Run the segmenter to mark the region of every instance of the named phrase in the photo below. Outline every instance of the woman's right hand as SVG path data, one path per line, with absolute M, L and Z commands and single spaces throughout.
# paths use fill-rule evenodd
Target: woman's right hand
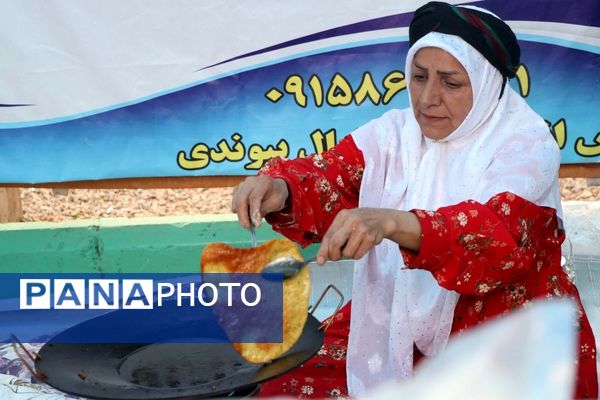
M 253 226 L 258 227 L 263 216 L 269 213 L 279 211 L 285 207 L 289 194 L 287 183 L 281 179 L 262 175 L 249 177 L 239 184 L 234 190 L 232 202 L 232 211 L 237 214 L 240 225 L 246 228 L 250 227 L 251 221 Z

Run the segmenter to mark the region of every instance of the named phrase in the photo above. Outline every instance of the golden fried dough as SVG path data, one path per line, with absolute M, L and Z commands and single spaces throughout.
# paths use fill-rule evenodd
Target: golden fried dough
M 259 364 L 268 362 L 280 356 L 290 349 L 300 337 L 307 319 L 308 304 L 310 292 L 310 278 L 308 268 L 304 267 L 295 277 L 283 281 L 283 343 L 233 343 L 234 348 L 249 362 Z M 201 257 L 201 273 L 260 273 L 266 264 L 280 257 L 293 257 L 299 260 L 303 260 L 302 256 L 296 245 L 288 239 L 274 239 L 254 248 L 237 248 L 221 243 L 213 243 L 205 247 Z

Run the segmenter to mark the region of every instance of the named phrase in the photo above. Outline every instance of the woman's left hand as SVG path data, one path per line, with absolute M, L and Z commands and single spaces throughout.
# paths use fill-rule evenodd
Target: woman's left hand
M 412 213 L 390 209 L 368 208 L 356 208 L 340 211 L 323 237 L 321 246 L 317 254 L 317 263 L 321 265 L 328 260 L 336 261 L 342 258 L 360 259 L 373 247 L 379 244 L 385 238 L 391 239 L 400 245 L 414 250 L 418 250 L 420 243 L 421 228 L 417 217 Z

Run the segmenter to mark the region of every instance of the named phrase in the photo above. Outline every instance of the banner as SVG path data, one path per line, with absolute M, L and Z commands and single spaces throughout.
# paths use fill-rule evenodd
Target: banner
M 404 63 L 408 45 L 408 27 L 413 11 L 426 1 L 384 1 L 348 0 L 344 4 L 311 0 L 296 4 L 271 0 L 249 0 L 242 3 L 156 0 L 140 2 L 111 0 L 98 2 L 25 0 L 0 2 L 0 69 L 0 183 L 36 183 L 135 177 L 253 175 L 271 156 L 300 157 L 330 148 L 352 130 L 391 109 L 408 107 Z M 596 0 L 569 1 L 565 0 L 483 0 L 468 3 L 488 9 L 503 18 L 516 33 L 522 47 L 522 65 L 511 85 L 545 118 L 562 151 L 562 163 L 600 163 L 600 49 L 600 3 Z
M 33 343 L 47 343 L 50 339 L 54 343 L 212 343 L 235 342 L 264 343 L 283 342 L 283 276 L 279 274 L 173 274 L 134 274 L 48 273 L 32 274 L 2 273 L 0 283 L 0 343 L 22 342 Z

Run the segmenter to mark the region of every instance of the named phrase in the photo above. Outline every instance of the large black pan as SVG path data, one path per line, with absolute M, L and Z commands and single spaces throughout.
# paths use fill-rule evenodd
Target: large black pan
M 65 344 L 60 336 L 74 334 L 85 322 L 62 333 L 41 348 L 35 364 L 36 370 L 44 374 L 46 383 L 62 391 L 84 397 L 102 399 L 192 399 L 218 396 L 241 395 L 254 389 L 259 383 L 277 376 L 303 363 L 318 351 L 323 342 L 323 332 L 319 330 L 320 322 L 310 314 L 299 341 L 285 355 L 265 365 L 256 365 L 246 362 L 229 343 L 188 343 L 126 344 Z

